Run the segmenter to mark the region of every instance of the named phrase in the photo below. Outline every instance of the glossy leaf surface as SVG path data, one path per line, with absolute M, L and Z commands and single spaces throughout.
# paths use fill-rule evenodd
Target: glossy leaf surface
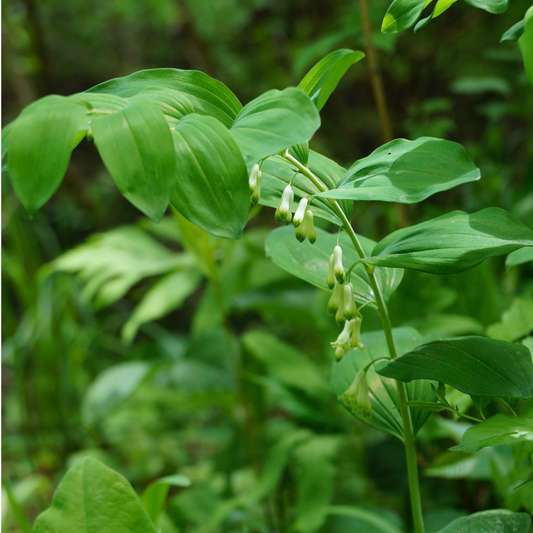
M 335 189 L 323 193 L 319 196 L 338 199 L 383 201 L 401 203 L 410 203 L 419 202 L 434 194 L 480 178 L 480 171 L 475 166 L 462 146 L 454 142 L 428 137 L 423 137 L 413 141 L 398 139 L 390 142 L 380 147 L 367 157 L 356 162 L 347 172 Z
M 385 33 L 396 32 L 400 32 L 413 26 L 420 16 L 426 4 L 426 0 L 394 0 L 388 9 L 382 23 L 381 31 Z
M 426 379 L 445 383 L 466 394 L 473 396 L 529 398 L 533 391 L 533 367 L 530 353 L 527 347 L 503 341 L 474 336 L 438 341 L 422 345 L 398 358 L 378 366 L 377 372 L 381 375 L 406 382 L 421 379 Z
M 176 163 L 177 171 L 176 186 L 172 195 L 172 205 L 186 218 L 204 230 L 218 236 L 232 239 L 239 238 L 247 221 L 250 208 L 249 199 L 248 174 L 242 156 L 234 139 L 226 127 L 214 118 L 195 114 L 190 114 L 181 119 L 172 133 L 176 152 Z
M 372 253 L 372 257 L 366 258 L 365 262 L 379 266 L 407 268 L 437 274 L 447 274 L 461 272 L 477 265 L 489 257 L 504 254 L 526 246 L 533 246 L 533 231 L 524 225 L 503 209 L 497 208 L 488 208 L 473 214 L 455 211 L 420 224 L 393 232 L 377 244 Z
M 476 513 L 469 516 L 458 518 L 438 533 L 527 533 L 532 520 L 527 513 L 515 513 L 505 510 L 490 510 Z

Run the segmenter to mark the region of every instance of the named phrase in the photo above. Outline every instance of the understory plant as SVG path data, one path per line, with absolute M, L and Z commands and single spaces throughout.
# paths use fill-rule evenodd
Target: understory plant
M 227 86 L 201 72 L 170 69 L 146 70 L 111 80 L 72 96 L 48 96 L 28 106 L 3 132 L 2 152 L 15 192 L 31 217 L 51 198 L 64 177 L 73 150 L 81 142 L 93 142 L 108 171 L 125 198 L 152 220 L 160 221 L 170 204 L 180 217 L 208 233 L 226 239 L 239 239 L 250 217 L 262 206 L 275 207 L 274 220 L 283 225 L 268 234 L 265 253 L 282 269 L 331 294 L 325 310 L 338 325 L 338 336 L 331 339 L 332 386 L 339 401 L 358 419 L 401 440 L 405 448 L 414 533 L 424 533 L 423 505 L 418 473 L 416 435 L 435 412 L 445 411 L 472 423 L 455 452 L 477 452 L 488 446 L 513 445 L 520 455 L 525 479 L 532 476 L 531 447 L 533 424 L 530 400 L 533 393 L 533 367 L 528 342 L 516 343 L 479 336 L 440 339 L 434 334 L 423 335 L 413 328 L 393 328 L 387 304 L 402 281 L 404 268 L 437 275 L 451 275 L 473 268 L 492 256 L 529 253 L 533 248 L 533 231 L 503 209 L 490 207 L 474 213 L 457 211 L 397 230 L 377 242 L 356 233 L 350 218 L 360 202 L 417 203 L 435 194 L 480 179 L 480 173 L 462 145 L 433 137 L 392 140 L 346 169 L 308 146 L 320 123 L 320 112 L 347 69 L 365 57 L 363 53 L 341 48 L 316 64 L 296 87 L 268 91 L 244 106 Z M 95 531 L 99 521 L 106 521 L 109 532 L 156 531 L 156 522 L 170 486 L 187 486 L 188 479 L 175 476 L 156 481 L 143 496 L 143 506 L 126 480 L 97 461 L 87 458 L 76 464 L 65 476 L 49 509 L 38 517 L 33 529 L 37 533 L 74 530 Z M 494 509 L 460 518 L 443 529 L 441 533 L 489 531 L 527 533 L 531 522 L 528 514 Z M 410 3 L 394 1 L 385 21 L 410 19 L 395 31 L 414 25 L 427 2 L 417 2 L 417 13 L 396 11 Z M 383 329 L 366 332 L 363 316 L 375 311 Z M 460 408 L 451 398 L 457 391 L 471 398 L 473 408 Z M 191 278 L 178 276 L 161 290 L 180 290 Z M 484 415 L 490 402 L 501 403 L 503 412 L 489 418 Z M 526 18 L 525 29 L 517 38 L 531 38 L 531 27 Z M 140 325 L 133 320 L 127 335 L 130 341 Z M 211 279 L 217 279 L 209 265 L 205 270 Z M 191 288 L 197 285 L 199 276 L 194 273 Z M 198 267 L 189 257 L 187 269 Z

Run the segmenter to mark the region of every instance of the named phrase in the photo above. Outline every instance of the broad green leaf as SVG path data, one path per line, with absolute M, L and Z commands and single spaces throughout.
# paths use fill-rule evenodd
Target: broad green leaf
M 183 475 L 175 474 L 177 475 L 171 475 L 158 479 L 150 484 L 143 492 L 141 497 L 142 503 L 153 523 L 157 525 L 159 517 L 163 510 L 170 487 L 187 487 L 191 486 L 191 480 Z
M 527 77 L 531 85 L 533 85 L 533 6 L 527 10 L 524 20 L 524 32 L 518 39 L 518 43 L 521 51 L 525 69 Z
M 133 312 L 128 320 L 123 326 L 122 335 L 123 340 L 129 343 L 134 339 L 140 326 L 146 323 L 160 318 L 181 306 L 185 299 L 193 293 L 202 279 L 201 273 L 196 269 L 187 271 L 179 271 L 169 274 L 157 281 L 154 285 L 144 296 Z
M 318 111 L 309 98 L 302 90 L 290 87 L 282 91 L 276 90 L 271 90 L 263 94 L 248 104 L 240 111 L 231 127 L 231 131 L 237 142 L 249 167 L 264 157 L 276 154 L 297 144 L 309 141 L 315 132 L 320 126 L 320 117 Z
M 453 449 L 477 452 L 486 447 L 490 446 L 513 445 L 525 442 L 533 443 L 533 420 L 529 418 L 520 418 L 515 416 L 503 414 L 498 414 L 470 428 L 464 433 L 461 444 Z
M 474 454 L 463 451 L 446 451 L 436 458 L 424 471 L 425 476 L 435 477 L 447 479 L 459 479 L 463 478 L 478 479 L 483 479 L 490 478 L 490 459 L 482 454 Z M 488 476 L 483 475 L 488 469 Z
M 209 233 L 226 238 L 235 239 L 240 237 L 247 222 L 250 208 L 248 178 L 245 164 L 236 142 L 226 127 L 214 118 L 195 114 L 190 114 L 181 119 L 172 132 L 176 153 L 177 173 L 176 184 L 171 201 L 173 206 L 186 218 Z
M 509 0 L 466 0 L 464 1 L 474 7 L 481 9 L 493 14 L 500 14 L 505 12 L 508 8 L 509 4 Z
M 524 32 L 525 26 L 525 20 L 521 20 L 515 24 L 510 28 L 502 36 L 500 42 L 509 41 L 517 41 Z
M 309 161 L 309 156 L 310 152 L 309 147 L 309 142 L 300 143 L 291 147 L 289 150 L 289 154 L 296 158 L 297 160 L 305 166 L 307 166 Z
M 323 197 L 338 199 L 384 201 L 400 203 L 410 203 L 419 202 L 434 194 L 480 178 L 480 171 L 475 166 L 462 146 L 453 142 L 427 137 L 423 137 L 413 141 L 398 139 L 390 142 L 375 150 L 371 155 L 356 162 L 347 172 L 335 189 L 319 194 Z
M 509 254 L 506 258 L 505 264 L 507 270 L 515 266 L 529 262 L 533 262 L 533 247 L 519 249 Z
M 155 87 L 174 90 L 186 94 L 196 113 L 211 115 L 217 118 L 229 128 L 242 107 L 235 95 L 221 82 L 212 78 L 200 71 L 164 68 L 162 69 L 143 70 L 125 77 L 117 78 L 104 82 L 88 90 L 87 93 L 109 93 L 127 98 L 132 97 L 145 89 Z
M 380 430 L 385 431 L 401 439 L 403 438 L 403 424 L 400 413 L 396 406 L 400 404 L 396 385 L 394 381 L 376 374 L 374 365 L 367 371 L 367 376 L 369 387 L 371 393 L 372 415 L 370 419 L 363 418 L 357 414 L 353 415 Z M 385 337 L 382 331 L 367 333 L 363 333 L 362 340 L 365 347 L 365 351 L 353 351 L 346 353 L 341 361 L 332 365 L 331 381 L 336 396 L 342 395 L 352 383 L 358 371 L 365 368 L 369 363 L 380 358 L 390 358 Z M 429 338 L 422 337 L 414 328 L 394 328 L 393 333 L 398 353 L 402 354 L 408 352 Z M 434 400 L 435 396 L 428 381 L 417 381 L 407 386 L 409 400 L 428 402 Z M 421 428 L 431 415 L 431 411 L 419 408 L 412 408 L 411 411 L 415 433 Z M 363 332 L 366 325 L 363 320 Z
M 420 224 L 393 232 L 377 244 L 372 253 L 372 257 L 365 258 L 364 262 L 378 266 L 406 268 L 437 274 L 447 274 L 460 272 L 474 267 L 489 257 L 504 254 L 526 246 L 533 246 L 533 231 L 525 226 L 504 210 L 499 208 L 487 208 L 471 215 L 460 211 L 455 211 Z
M 168 206 L 171 194 L 176 184 L 176 160 L 171 135 L 163 114 L 158 107 L 148 101 L 139 100 L 130 104 L 119 112 L 107 116 L 96 118 L 92 121 L 91 127 L 95 143 L 103 161 L 121 192 L 129 201 L 150 218 L 156 221 L 161 219 Z
M 524 346 L 513 344 L 503 341 L 474 336 L 443 340 L 422 345 L 398 358 L 377 366 L 377 371 L 380 375 L 406 382 L 421 379 L 433 380 L 444 383 L 466 394 L 473 396 L 529 398 L 533 391 L 533 366 L 529 350 Z
M 139 100 L 148 101 L 160 108 L 168 122 L 172 127 L 184 116 L 195 112 L 194 107 L 186 94 L 182 92 L 171 89 L 164 89 L 156 87 L 148 87 L 129 99 L 135 101 Z
M 433 15 L 433 19 L 439 16 L 447 10 L 455 3 L 459 0 L 437 0 L 434 11 Z
M 281 157 L 275 156 L 269 158 L 263 162 L 262 169 L 263 176 L 261 186 L 260 204 L 276 208 L 278 207 L 283 190 L 292 181 L 295 198 L 292 211 L 296 211 L 299 200 L 303 197 L 319 194 L 318 190 L 311 181 L 301 174 L 296 174 L 297 169 Z M 330 159 L 310 150 L 308 168 L 329 188 L 334 188 L 347 171 Z M 339 226 L 343 224 L 334 211 L 329 201 L 325 198 L 315 197 L 309 206 L 315 217 L 323 218 Z M 351 201 L 340 201 L 340 206 L 350 219 L 353 204 Z
M 515 298 L 509 308 L 502 314 L 501 321 L 488 327 L 487 330 L 487 336 L 497 339 L 514 342 L 530 334 L 533 330 L 533 301 Z
M 149 376 L 153 368 L 149 363 L 141 361 L 134 361 L 119 364 L 111 367 L 102 372 L 91 385 L 87 391 L 83 400 L 81 411 L 84 423 L 90 426 L 111 413 L 115 409 L 122 403 L 126 401 Z
M 530 516 L 526 513 L 516 513 L 506 510 L 489 510 L 475 513 L 466 517 L 459 518 L 437 533 L 527 533 L 531 522 Z
M 302 353 L 278 339 L 274 335 L 260 331 L 249 331 L 242 336 L 243 346 L 259 361 L 268 369 L 268 375 L 276 378 L 286 385 L 301 390 L 314 397 L 319 397 L 330 394 L 330 388 L 317 367 Z
M 75 103 L 64 97 L 58 96 L 51 96 L 40 100 L 38 105 L 26 109 L 10 126 L 7 158 L 10 176 L 16 193 L 26 210 L 31 216 L 46 203 L 58 188 L 66 172 L 76 135 L 85 118 L 87 110 L 85 106 Z
M 341 49 L 331 53 L 322 59 L 307 73 L 298 86 L 298 88 L 304 91 L 316 105 L 319 111 L 321 110 L 345 73 L 349 67 L 365 57 L 364 53 L 347 49 Z
M 332 505 L 324 508 L 324 513 L 328 515 L 345 517 L 352 519 L 357 525 L 350 531 L 368 531 L 374 533 L 401 533 L 402 530 L 388 520 L 380 513 L 376 511 L 370 511 L 366 509 L 343 505 Z M 367 530 L 367 527 L 372 528 Z
M 394 0 L 389 7 L 383 20 L 381 29 L 382 33 L 400 32 L 413 26 L 421 15 L 426 4 L 426 0 Z
M 337 242 L 337 236 L 317 228 L 317 239 L 315 244 L 310 244 L 307 240 L 300 244 L 296 239 L 293 228 L 289 226 L 276 229 L 269 234 L 266 241 L 266 253 L 277 265 L 293 275 L 321 289 L 329 290 L 326 281 L 329 259 Z M 374 302 L 373 292 L 364 265 L 359 264 L 353 269 L 350 281 L 353 285 L 355 300 L 360 303 Z M 403 276 L 403 271 L 396 269 L 376 269 L 376 275 L 380 286 L 387 301 L 397 288 Z M 341 233 L 339 241 L 343 251 L 343 262 L 346 272 L 359 258 L 346 234 Z M 366 253 L 374 247 L 374 241 L 363 237 L 358 237 Z
M 106 531 L 117 533 L 156 533 L 156 529 L 132 487 L 125 478 L 96 459 L 85 457 L 70 469 L 62 480 L 55 493 L 50 508 L 38 516 L 34 524 L 33 533 L 53 533 L 58 532 L 81 533 L 99 533 Z

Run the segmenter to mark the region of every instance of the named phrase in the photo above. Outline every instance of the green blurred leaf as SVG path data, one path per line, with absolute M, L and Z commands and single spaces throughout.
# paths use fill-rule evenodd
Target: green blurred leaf
M 95 459 L 86 457 L 69 470 L 56 490 L 50 508 L 38 516 L 33 527 L 33 533 L 67 532 L 72 533 L 100 533 L 103 529 L 115 533 L 157 533 L 134 490 L 125 478 Z
M 451 85 L 452 91 L 458 94 L 481 94 L 489 92 L 497 93 L 507 97 L 512 91 L 511 85 L 505 78 L 493 76 L 470 76 L 457 79 Z
M 329 290 L 326 281 L 329 259 L 337 242 L 337 235 L 326 232 L 317 228 L 317 239 L 315 244 L 311 244 L 307 241 L 300 243 L 296 240 L 293 227 L 282 227 L 271 232 L 266 241 L 266 253 L 277 265 L 293 275 L 321 289 Z M 360 303 L 374 302 L 374 297 L 366 270 L 363 265 L 359 264 L 352 271 L 350 282 L 352 283 L 355 300 Z M 375 269 L 376 277 L 386 300 L 392 295 L 400 283 L 403 275 L 403 271 L 396 269 Z M 340 244 L 343 249 L 343 264 L 347 271 L 359 258 L 346 234 L 341 233 L 339 239 Z M 360 241 L 366 253 L 370 252 L 374 246 L 374 241 L 361 236 Z
M 394 0 L 389 7 L 383 20 L 381 30 L 383 33 L 400 32 L 405 30 L 413 26 L 420 16 L 427 2 L 426 0 Z
M 509 308 L 502 315 L 500 322 L 492 325 L 487 328 L 487 336 L 497 339 L 514 342 L 530 334 L 533 330 L 533 301 L 515 298 Z
M 377 371 L 380 375 L 406 382 L 421 379 L 433 380 L 447 384 L 466 394 L 473 396 L 529 398 L 533 391 L 533 366 L 530 352 L 526 347 L 502 341 L 472 336 L 424 344 L 394 360 L 378 365 Z
M 480 178 L 480 171 L 475 166 L 462 146 L 453 142 L 427 137 L 423 137 L 414 141 L 399 139 L 390 142 L 380 147 L 367 157 L 356 162 L 347 172 L 335 189 L 320 193 L 322 197 L 338 199 L 384 201 L 402 203 L 412 203 L 419 202 L 434 194 Z
M 85 395 L 81 409 L 82 417 L 85 424 L 89 426 L 94 424 L 111 413 L 115 409 L 128 399 L 149 376 L 154 367 L 147 362 L 139 361 L 123 363 L 111 367 L 102 372 L 90 386 Z
M 128 320 L 124 325 L 122 331 L 122 337 L 125 342 L 132 342 L 140 326 L 148 322 L 156 320 L 166 315 L 181 306 L 185 299 L 195 291 L 199 284 L 202 278 L 201 274 L 196 270 L 174 272 L 165 276 L 156 282 L 144 296 L 133 312 Z
M 525 443 L 533 441 L 533 420 L 504 414 L 498 414 L 470 428 L 464 433 L 461 444 L 452 449 L 472 452 L 476 452 L 488 446 L 515 445 L 525 442 Z
M 245 106 L 237 116 L 232 126 L 231 131 L 239 146 L 249 167 L 264 157 L 276 154 L 297 144 L 309 141 L 320 126 L 320 115 L 308 96 L 300 89 L 290 87 L 282 91 L 271 90 L 263 94 Z
M 367 377 L 371 395 L 372 415 L 369 419 L 356 414 L 354 416 L 376 428 L 403 439 L 403 424 L 401 416 L 396 406 L 400 404 L 396 385 L 394 381 L 384 378 L 376 373 L 374 365 L 367 370 Z M 362 333 L 362 341 L 365 347 L 365 351 L 353 351 L 346 353 L 341 361 L 332 365 L 331 381 L 336 396 L 342 395 L 353 382 L 358 371 L 365 368 L 369 363 L 381 358 L 390 358 L 385 337 L 382 331 Z M 402 354 L 411 350 L 428 338 L 423 337 L 415 330 L 411 328 L 394 328 L 393 333 L 398 353 Z M 431 401 L 436 399 L 429 382 L 417 381 L 407 385 L 408 398 L 412 401 Z M 411 411 L 415 434 L 422 427 L 431 415 L 431 411 L 414 407 Z
M 305 76 L 299 84 L 298 88 L 304 91 L 312 100 L 320 111 L 350 66 L 364 58 L 365 54 L 359 51 L 355 51 L 347 49 L 340 49 L 329 54 L 318 62 Z
M 162 69 L 143 70 L 124 77 L 113 79 L 102 83 L 88 90 L 87 93 L 109 93 L 127 98 L 134 96 L 145 89 L 154 87 L 174 90 L 186 94 L 193 107 L 195 112 L 213 116 L 217 118 L 229 128 L 242 107 L 242 106 L 234 94 L 221 82 L 212 78 L 201 71 L 164 68 Z
M 157 525 L 160 516 L 164 508 L 168 493 L 171 487 L 187 487 L 191 486 L 191 480 L 183 475 L 175 474 L 177 475 L 171 475 L 158 479 L 150 484 L 143 492 L 141 497 L 142 503 L 153 523 Z
M 172 205 L 186 218 L 209 233 L 222 237 L 232 239 L 239 238 L 247 222 L 250 208 L 248 178 L 245 164 L 236 142 L 226 127 L 214 118 L 195 114 L 190 114 L 181 119 L 172 132 L 177 158 L 177 173 L 176 186 L 172 195 Z
M 448 274 L 460 272 L 474 267 L 489 257 L 508 253 L 525 246 L 533 246 L 533 231 L 525 226 L 506 211 L 498 208 L 488 208 L 470 215 L 460 211 L 455 211 L 425 222 L 393 232 L 377 244 L 372 253 L 372 257 L 367 257 L 362 261 L 379 266 L 406 268 L 437 274 Z
M 500 14 L 505 12 L 508 8 L 509 4 L 509 0 L 465 0 L 465 2 L 472 6 L 486 11 L 493 14 Z
M 424 471 L 425 476 L 447 479 L 459 479 L 464 478 L 483 479 L 490 478 L 490 469 L 491 471 L 490 461 L 482 454 L 473 454 L 462 451 L 446 451 L 437 457 Z M 485 464 L 488 476 L 481 475 Z
M 515 24 L 504 33 L 501 38 L 500 42 L 509 41 L 517 41 L 524 32 L 525 20 L 521 20 Z
M 110 115 L 93 119 L 91 127 L 95 142 L 102 159 L 121 192 L 128 200 L 151 219 L 159 221 L 167 209 L 171 194 L 176 184 L 176 159 L 171 134 L 161 110 L 149 101 L 137 100 L 120 111 Z
M 510 253 L 506 258 L 505 264 L 507 270 L 515 266 L 529 262 L 533 262 L 533 248 L 523 248 Z
M 67 169 L 76 134 L 84 121 L 87 109 L 83 106 L 61 96 L 50 96 L 38 101 L 38 105 L 26 108 L 10 127 L 7 157 L 10 177 L 15 191 L 30 217 L 47 202 L 59 186 Z
M 524 20 L 524 33 L 519 37 L 518 42 L 521 51 L 525 69 L 527 77 L 531 85 L 533 85 L 533 6 L 527 10 Z

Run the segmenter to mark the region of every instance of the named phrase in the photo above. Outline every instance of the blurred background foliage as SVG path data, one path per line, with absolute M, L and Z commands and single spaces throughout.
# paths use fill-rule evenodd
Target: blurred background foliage
M 241 241 L 215 240 L 172 212 L 158 226 L 144 219 L 123 199 L 105 172 L 92 145 L 85 141 L 74 153 L 66 178 L 52 200 L 31 221 L 17 200 L 5 174 L 2 181 L 3 441 L 3 526 L 6 531 L 26 531 L 38 512 L 47 507 L 60 477 L 81 455 L 93 455 L 125 475 L 139 492 L 160 476 L 178 473 L 191 478 L 191 488 L 173 488 L 158 525 L 164 533 L 221 531 L 258 532 L 315 532 L 378 531 L 409 528 L 408 491 L 401 443 L 356 421 L 337 402 L 329 383 L 336 326 L 325 313 L 327 295 L 287 275 L 264 256 L 264 240 L 274 225 L 272 210 L 257 209 Z M 77 93 L 105 80 L 145 68 L 168 67 L 202 70 L 227 84 L 244 104 L 266 90 L 296 85 L 310 67 L 327 53 L 339 48 L 366 49 L 358 1 L 188 0 L 70 0 L 4 0 L 2 16 L 3 122 L 7 125 L 25 105 L 44 95 Z M 401 225 L 415 223 L 454 209 L 473 211 L 489 206 L 503 207 L 533 228 L 533 99 L 515 42 L 498 43 L 503 32 L 523 17 L 529 2 L 514 0 L 506 13 L 497 17 L 459 2 L 419 33 L 381 34 L 379 28 L 389 1 L 371 0 L 372 35 L 383 77 L 394 138 L 442 137 L 462 143 L 482 172 L 482 179 L 400 210 L 387 203 L 356 204 L 352 219 L 357 232 L 377 240 Z M 493 259 L 461 275 L 437 277 L 409 271 L 391 302 L 392 323 L 449 336 L 477 333 L 533 345 L 533 271 L 531 262 L 505 269 L 504 259 Z M 475 456 L 447 452 L 467 426 L 464 422 L 438 415 L 421 430 L 419 452 L 428 533 L 436 531 L 458 516 L 493 506 L 533 511 L 533 482 L 518 488 L 531 470 L 531 447 L 513 452 L 503 447 L 484 450 Z M 369 77 L 367 60 L 351 68 L 321 114 L 323 126 L 310 145 L 346 167 L 384 142 Z M 365 313 L 364 331 L 380 328 L 375 316 Z M 469 398 L 459 395 L 453 401 L 468 408 Z

